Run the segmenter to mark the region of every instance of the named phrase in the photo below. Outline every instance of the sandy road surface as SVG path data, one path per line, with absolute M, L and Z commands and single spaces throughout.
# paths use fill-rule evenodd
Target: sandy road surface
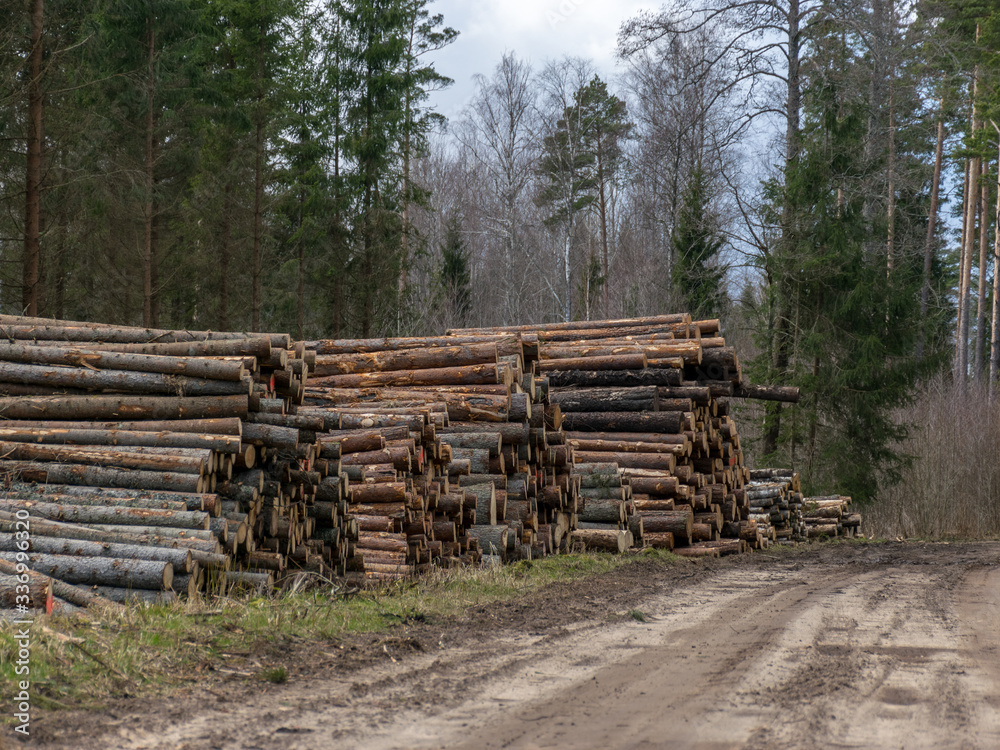
M 1000 544 L 834 546 L 661 569 L 639 564 L 635 570 L 559 587 L 526 601 L 478 610 L 459 622 L 401 628 L 399 635 L 367 643 L 355 660 L 328 653 L 329 665 L 278 686 L 228 684 L 176 697 L 154 706 L 125 702 L 102 715 L 55 714 L 43 720 L 41 735 L 52 748 L 376 748 L 702 748 L 1000 748 Z

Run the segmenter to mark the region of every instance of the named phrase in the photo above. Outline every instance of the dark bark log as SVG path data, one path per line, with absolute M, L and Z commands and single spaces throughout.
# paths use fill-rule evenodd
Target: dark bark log
M 564 370 L 547 372 L 546 377 L 551 387 L 567 387 L 571 386 L 592 387 L 630 387 L 679 385 L 682 380 L 682 371 L 673 369 L 601 370 L 581 370 Z
M 608 371 L 641 370 L 645 368 L 647 363 L 646 356 L 640 352 L 615 355 L 558 359 L 540 360 L 536 364 L 540 372 L 547 373 L 558 371 L 576 370 L 595 371 Z
M 455 367 L 447 367 L 367 373 L 352 375 L 339 375 L 322 378 L 309 379 L 309 387 L 358 388 L 372 388 L 382 386 L 406 387 L 411 386 L 473 384 L 492 384 L 510 382 L 509 374 L 505 376 L 498 364 L 483 364 Z
M 631 412 L 607 412 L 603 413 L 571 413 L 564 416 L 562 428 L 568 431 L 590 431 L 657 432 L 675 434 L 683 432 L 686 426 L 685 413 L 677 412 L 635 413 Z
M 798 403 L 800 395 L 799 387 L 781 386 L 770 386 L 754 385 L 744 381 L 734 387 L 733 396 L 737 398 L 751 399 L 792 403 Z

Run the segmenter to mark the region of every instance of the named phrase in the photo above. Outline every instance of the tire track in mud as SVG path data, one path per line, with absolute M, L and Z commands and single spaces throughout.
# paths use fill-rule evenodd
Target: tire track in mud
M 333 678 L 293 681 L 279 690 L 226 703 L 224 714 L 206 705 L 148 718 L 137 712 L 116 715 L 106 737 L 76 747 L 308 749 L 326 747 L 390 750 L 426 748 L 667 748 L 775 750 L 786 748 L 1000 748 L 1000 545 L 974 545 L 894 545 L 822 549 L 742 560 L 703 569 L 687 582 L 676 575 L 635 606 L 646 622 L 636 621 L 611 595 L 585 619 L 573 619 L 533 631 L 522 619 L 499 625 L 485 637 L 451 641 L 446 627 L 439 637 L 423 631 L 425 650 L 394 661 L 385 660 Z

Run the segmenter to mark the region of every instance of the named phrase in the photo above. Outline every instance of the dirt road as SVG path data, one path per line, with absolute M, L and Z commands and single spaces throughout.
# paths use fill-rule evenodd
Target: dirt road
M 124 702 L 103 715 L 57 713 L 41 720 L 36 731 L 50 748 L 265 748 L 269 749 L 526 748 L 1000 748 L 1000 544 L 908 544 L 837 545 L 664 567 L 641 563 L 590 581 L 557 586 L 519 602 L 482 608 L 453 623 L 403 625 L 390 636 L 312 654 L 283 686 L 218 681 L 155 705 Z

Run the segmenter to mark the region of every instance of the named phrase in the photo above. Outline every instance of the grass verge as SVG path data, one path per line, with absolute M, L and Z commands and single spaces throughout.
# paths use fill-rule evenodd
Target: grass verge
M 405 623 L 438 621 L 461 615 L 467 608 L 513 599 L 553 583 L 573 581 L 607 572 L 637 560 L 677 561 L 671 554 L 648 549 L 642 553 L 623 557 L 595 554 L 557 556 L 505 566 L 437 572 L 415 581 L 364 591 L 349 591 L 331 585 L 306 592 L 243 599 L 215 598 L 158 606 L 134 606 L 122 613 L 95 611 L 69 616 L 39 617 L 31 628 L 30 676 L 34 703 L 41 709 L 97 708 L 110 698 L 158 695 L 194 682 L 209 671 L 224 671 L 235 659 L 242 666 L 232 674 L 279 684 L 288 678 L 286 667 L 274 660 L 303 644 L 335 644 L 352 634 L 386 632 Z M 18 678 L 15 672 L 17 655 L 16 628 L 0 620 L 0 703 L 10 705 L 16 694 Z

